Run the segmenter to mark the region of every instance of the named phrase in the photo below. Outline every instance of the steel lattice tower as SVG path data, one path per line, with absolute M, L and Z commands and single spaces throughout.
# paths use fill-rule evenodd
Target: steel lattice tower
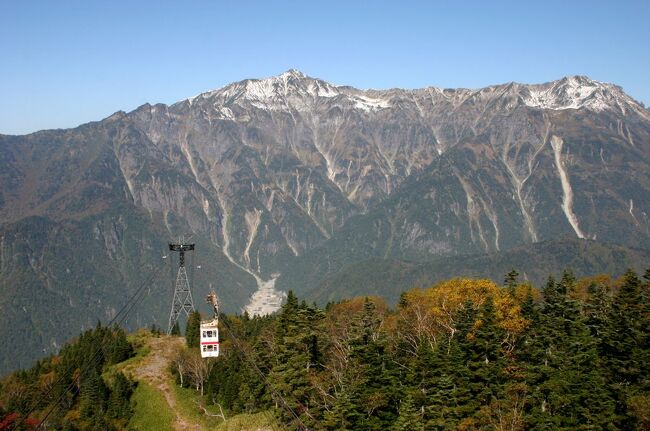
M 190 312 L 195 311 L 187 273 L 185 267 L 185 251 L 194 251 L 196 244 L 182 244 L 184 243 L 175 244 L 169 243 L 169 249 L 170 251 L 179 253 L 179 268 L 176 280 L 174 294 L 169 319 L 168 329 L 167 333 L 171 334 L 172 329 L 177 322 L 182 312 L 188 317 Z

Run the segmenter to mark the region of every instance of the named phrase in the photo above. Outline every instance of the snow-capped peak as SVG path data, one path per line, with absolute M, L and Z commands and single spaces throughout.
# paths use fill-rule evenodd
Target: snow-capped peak
M 391 107 L 387 98 L 379 97 L 375 94 L 371 96 L 365 91 L 354 89 L 350 87 L 339 87 L 322 80 L 309 77 L 296 69 L 290 69 L 282 74 L 262 79 L 249 79 L 235 83 L 217 90 L 204 93 L 186 100 L 191 105 L 197 100 L 203 100 L 210 99 L 215 108 L 220 112 L 220 117 L 232 119 L 232 116 L 221 113 L 220 107 L 225 104 L 249 104 L 260 109 L 281 110 L 294 109 L 298 111 L 305 111 L 320 100 L 341 97 L 341 103 L 368 112 L 375 111 Z
M 322 80 L 310 77 L 295 69 L 289 69 L 281 74 L 261 79 L 248 79 L 184 100 L 186 104 L 200 103 L 204 109 L 213 109 L 221 118 L 233 120 L 238 117 L 237 105 L 275 111 L 309 111 L 317 104 L 329 99 L 340 107 L 373 113 L 399 105 L 399 98 L 407 94 L 416 94 L 424 92 L 432 100 L 443 101 L 457 107 L 470 100 L 474 103 L 487 103 L 492 100 L 502 99 L 511 107 L 519 106 L 522 102 L 525 106 L 539 109 L 550 110 L 587 109 L 596 112 L 616 110 L 624 115 L 633 110 L 648 119 L 648 111 L 626 94 L 618 86 L 593 80 L 584 76 L 569 76 L 552 82 L 531 85 L 514 83 L 499 85 L 473 90 L 465 89 L 447 90 L 430 87 L 422 90 L 361 90 L 346 86 L 337 86 Z
M 307 78 L 307 75 L 300 71 L 292 68 L 284 72 L 277 77 L 282 78 L 284 79 L 293 77 L 294 78 Z
M 586 108 L 597 112 L 616 107 L 625 113 L 625 106 L 632 100 L 624 94 L 620 87 L 614 85 L 596 81 L 584 76 L 569 76 L 559 80 L 544 84 L 526 86 L 528 90 L 523 96 L 523 101 L 527 106 L 545 109 L 557 110 Z
M 279 75 L 261 79 L 249 79 L 231 84 L 187 98 L 182 102 L 187 102 L 190 106 L 197 99 L 206 99 L 214 96 L 239 97 L 252 100 L 262 100 L 272 98 L 276 96 L 276 89 L 287 94 L 289 82 L 298 80 L 309 79 L 305 74 L 296 69 L 289 69 Z

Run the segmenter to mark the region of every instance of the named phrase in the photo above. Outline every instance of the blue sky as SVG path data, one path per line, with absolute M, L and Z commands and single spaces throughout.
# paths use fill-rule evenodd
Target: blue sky
M 337 84 L 347 84 L 362 88 L 476 87 L 512 81 L 531 83 L 545 82 L 576 73 L 620 85 L 633 97 L 650 106 L 650 1 L 419 1 L 189 1 L 4 1 L 0 2 L 0 133 L 21 134 L 46 128 L 66 128 L 105 117 L 118 110 L 129 111 L 146 102 L 170 103 L 244 78 L 272 76 L 292 68 Z

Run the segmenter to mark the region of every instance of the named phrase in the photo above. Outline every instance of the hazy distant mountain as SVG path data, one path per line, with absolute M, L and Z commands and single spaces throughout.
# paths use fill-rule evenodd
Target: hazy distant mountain
M 277 287 L 307 291 L 354 263 L 373 258 L 424 261 L 443 256 L 499 252 L 535 242 L 570 237 L 647 249 L 650 233 L 650 112 L 616 86 L 576 76 L 540 85 L 508 84 L 478 89 L 363 90 L 330 84 L 291 70 L 276 77 L 238 82 L 173 104 L 144 105 L 129 113 L 119 112 L 103 120 L 67 130 L 44 131 L 24 136 L 0 136 L 0 342 L 22 345 L 17 359 L 30 360 L 81 329 L 111 316 L 153 268 L 159 268 L 160 289 L 149 294 L 130 325 L 165 323 L 171 297 L 169 260 L 161 259 L 167 239 L 191 235 L 198 244 L 195 295 L 197 305 L 212 282 L 229 311 L 240 309 L 259 285 L 269 286 L 278 276 Z M 6 356 L 1 358 L 3 370 L 19 366 Z

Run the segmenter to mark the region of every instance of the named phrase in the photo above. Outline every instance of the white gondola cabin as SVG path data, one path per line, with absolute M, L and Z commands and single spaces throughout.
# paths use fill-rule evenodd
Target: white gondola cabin
M 215 292 L 213 291 L 206 297 L 206 302 L 213 306 L 214 314 L 213 319 L 200 322 L 200 349 L 202 358 L 218 357 L 220 348 L 218 324 L 219 310 L 219 302 Z
M 219 340 L 218 319 L 215 318 L 209 321 L 202 321 L 200 324 L 200 340 L 201 356 L 202 358 L 211 357 L 219 357 L 219 347 L 220 345 Z

